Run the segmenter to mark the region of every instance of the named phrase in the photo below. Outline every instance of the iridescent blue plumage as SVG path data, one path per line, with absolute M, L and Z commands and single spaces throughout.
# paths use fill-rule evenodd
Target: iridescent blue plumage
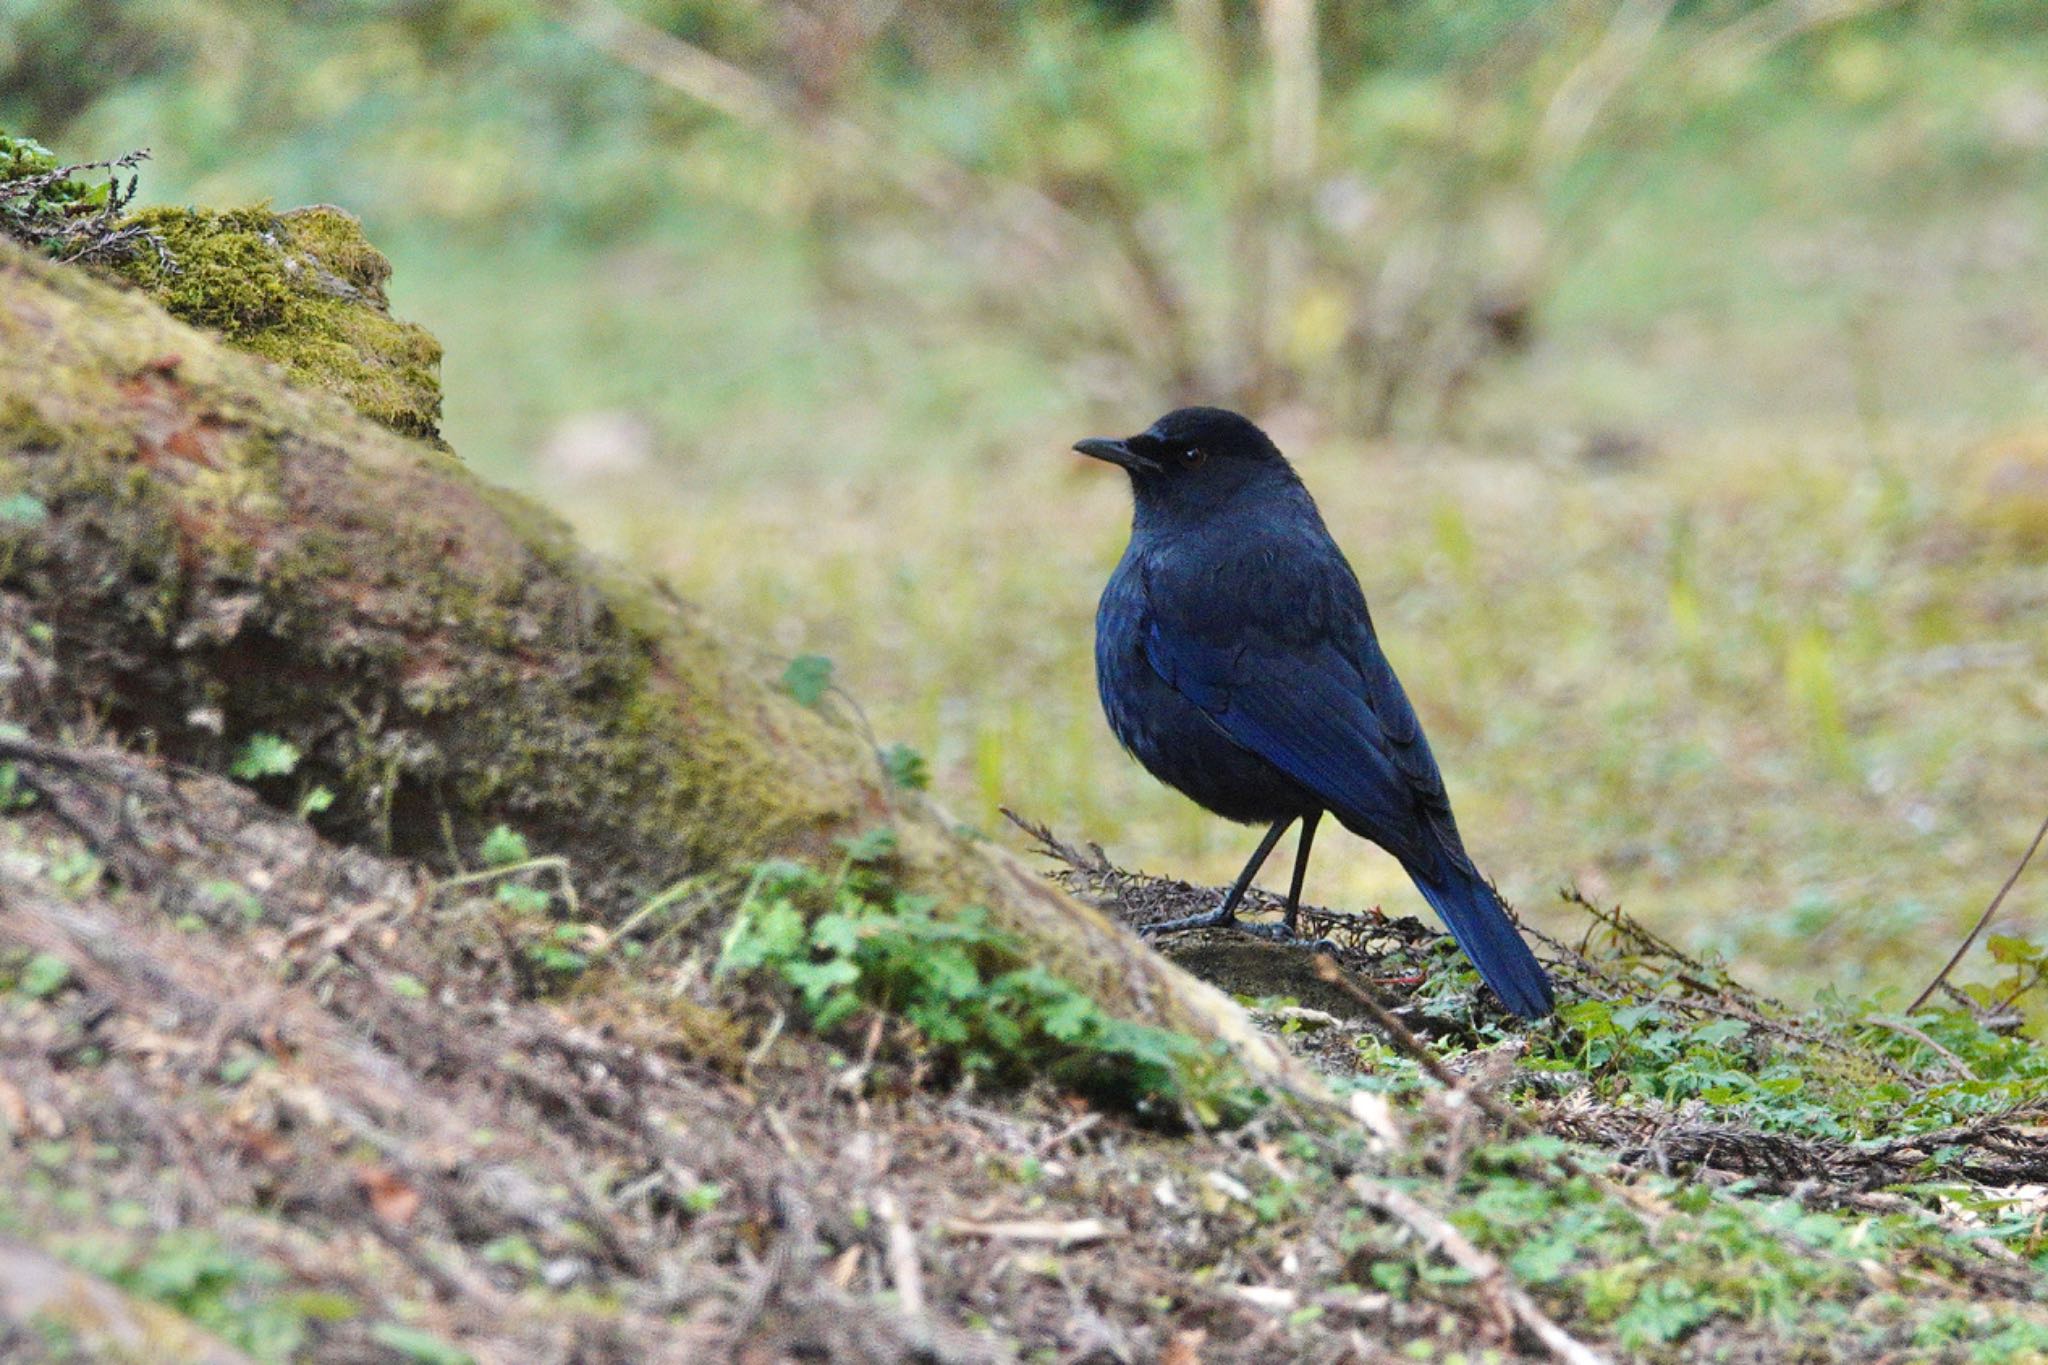
M 1077 449 L 1125 466 L 1136 493 L 1132 540 L 1103 593 L 1097 615 L 1097 673 L 1104 710 L 1118 739 L 1153 775 L 1225 818 L 1274 826 L 1213 922 L 1229 922 L 1245 887 L 1286 825 L 1306 822 L 1287 914 L 1290 929 L 1315 822 L 1323 812 L 1395 855 L 1498 997 L 1516 1014 L 1538 1018 L 1554 1008 L 1549 980 L 1464 850 L 1438 768 L 1412 707 L 1379 646 L 1360 585 L 1298 477 L 1263 432 L 1233 412 L 1198 407 L 1169 414 L 1137 438 L 1081 442 Z

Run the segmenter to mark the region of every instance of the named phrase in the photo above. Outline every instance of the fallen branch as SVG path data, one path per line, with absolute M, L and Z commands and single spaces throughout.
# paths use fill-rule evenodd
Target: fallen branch
M 922 1270 L 915 1236 L 895 1196 L 887 1190 L 876 1192 L 870 1206 L 884 1225 L 885 1247 L 884 1255 L 891 1281 L 903 1312 L 912 1319 L 922 1318 L 926 1311 Z
M 1099 1218 L 1078 1219 L 982 1222 L 966 1219 L 951 1219 L 941 1226 L 950 1235 L 1006 1242 L 1045 1244 L 1064 1249 L 1086 1245 L 1126 1235 L 1125 1231 Z
M 1566 1111 L 1554 1114 L 1548 1126 L 1555 1135 L 1609 1149 L 1625 1164 L 1671 1174 L 1686 1170 L 1714 1170 L 1757 1179 L 1780 1191 L 1817 1186 L 1821 1194 L 1868 1193 L 1902 1183 L 1940 1179 L 1967 1182 L 1984 1190 L 2013 1191 L 2048 1185 L 2048 1109 L 2037 1107 L 2004 1111 L 1961 1125 L 1874 1142 L 1816 1139 L 1729 1123 L 1703 1122 L 1674 1115 L 1623 1109 Z
M 1572 1337 L 1536 1305 L 1499 1260 L 1477 1247 L 1446 1220 L 1401 1190 L 1363 1176 L 1352 1176 L 1347 1184 L 1363 1203 L 1399 1220 L 1433 1249 L 1470 1274 L 1496 1302 L 1498 1312 L 1539 1340 L 1554 1358 L 1570 1365 L 1607 1365 L 1607 1358 Z

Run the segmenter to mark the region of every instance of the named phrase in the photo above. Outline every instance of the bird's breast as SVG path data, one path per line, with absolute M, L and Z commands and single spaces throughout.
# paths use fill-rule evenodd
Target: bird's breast
M 1145 648 L 1150 625 L 1143 568 L 1127 560 L 1107 586 L 1098 607 L 1096 649 L 1097 681 L 1105 716 L 1118 741 L 1150 774 L 1222 817 L 1247 822 L 1266 822 L 1318 808 L 1316 802 L 1266 761 L 1231 740 L 1206 712 L 1171 686 L 1152 666 Z

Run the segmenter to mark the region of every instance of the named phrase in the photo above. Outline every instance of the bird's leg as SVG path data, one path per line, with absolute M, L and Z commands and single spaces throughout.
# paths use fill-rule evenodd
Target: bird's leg
M 1300 899 L 1304 885 L 1313 839 L 1323 812 L 1317 810 L 1304 817 L 1298 839 L 1295 864 L 1284 912 L 1283 928 L 1290 939 L 1294 936 L 1299 911 Z
M 1228 926 L 1235 923 L 1236 910 L 1258 872 L 1285 831 L 1295 820 L 1290 816 L 1275 822 L 1267 832 L 1222 903 L 1213 911 L 1142 927 L 1140 932 L 1147 936 L 1199 928 Z

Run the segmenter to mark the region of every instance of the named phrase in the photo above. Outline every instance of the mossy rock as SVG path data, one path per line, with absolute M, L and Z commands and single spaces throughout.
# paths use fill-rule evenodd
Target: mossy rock
M 1959 482 L 1959 509 L 1965 521 L 1991 539 L 2031 560 L 2048 559 L 2048 428 L 2016 432 L 1985 443 L 1963 457 Z
M 235 345 L 281 364 L 296 381 L 339 394 L 366 416 L 402 434 L 439 442 L 441 346 L 426 330 L 391 317 L 384 286 L 391 273 L 389 262 L 367 242 L 357 219 L 338 208 L 318 206 L 280 214 L 263 207 L 224 211 L 159 208 L 142 211 L 129 220 L 156 235 L 165 245 L 166 259 L 147 252 L 118 267 L 121 274 L 140 285 L 180 320 L 215 331 Z

